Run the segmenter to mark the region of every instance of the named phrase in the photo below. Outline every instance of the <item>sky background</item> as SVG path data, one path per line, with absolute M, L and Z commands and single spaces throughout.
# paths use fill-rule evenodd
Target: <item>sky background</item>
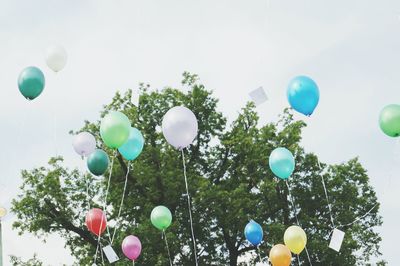
M 46 164 L 49 157 L 57 154 L 64 156 L 66 165 L 83 168 L 80 158 L 73 152 L 69 130 L 79 129 L 85 120 L 97 120 L 102 106 L 110 101 L 116 90 L 138 87 L 139 82 L 150 83 L 154 89 L 172 86 L 180 88 L 183 70 L 199 74 L 202 82 L 220 99 L 219 109 L 232 121 L 249 98 L 248 92 L 263 85 L 270 100 L 258 108 L 262 123 L 276 121 L 278 115 L 287 105 L 286 88 L 290 79 L 298 75 L 309 75 L 319 84 L 321 96 L 319 106 L 310 119 L 296 114 L 296 119 L 305 119 L 309 126 L 304 131 L 302 143 L 307 151 L 317 153 L 323 163 L 339 163 L 358 156 L 368 171 L 379 198 L 384 224 L 379 230 L 383 238 L 381 249 L 389 265 L 395 265 L 399 233 L 397 222 L 400 211 L 397 188 L 400 182 L 396 175 L 400 167 L 400 144 L 381 133 L 378 124 L 379 111 L 387 104 L 399 103 L 400 29 L 400 1 L 390 0 L 379 1 L 345 0 L 328 1 L 314 0 L 257 0 L 247 1 L 225 0 L 167 0 L 65 1 L 38 0 L 34 1 L 0 0 L 0 115 L 2 150 L 0 157 L 0 203 L 8 207 L 10 201 L 18 192 L 21 169 L 29 169 Z M 51 235 L 45 244 L 31 235 L 19 235 L 10 229 L 14 217 L 10 216 L 3 223 L 4 256 L 12 254 L 26 258 L 31 258 L 35 252 L 48 265 L 72 264 L 72 259 L 61 238 Z M 40 67 L 46 75 L 46 86 L 41 96 L 32 102 L 27 102 L 18 92 L 17 79 L 21 69 L 32 65 Z M 66 48 L 69 58 L 66 68 L 56 75 L 45 66 L 44 56 L 45 48 L 54 43 L 61 44 Z

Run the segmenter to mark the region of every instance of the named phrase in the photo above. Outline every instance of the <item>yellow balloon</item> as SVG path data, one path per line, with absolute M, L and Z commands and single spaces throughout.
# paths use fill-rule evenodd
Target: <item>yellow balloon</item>
M 276 244 L 278 245 L 273 246 L 269 254 L 269 259 L 273 266 L 289 266 L 291 263 L 291 258 L 292 258 L 290 250 L 286 246 L 281 244 Z
M 286 229 L 286 230 L 284 234 L 284 240 L 285 244 L 290 250 L 292 252 L 295 254 L 300 254 L 303 250 L 305 247 L 307 243 L 307 238 L 306 234 L 302 228 L 298 226 L 291 226 Z
M 0 208 L 0 218 L 2 218 L 7 214 L 7 210 L 5 208 L 1 207 Z

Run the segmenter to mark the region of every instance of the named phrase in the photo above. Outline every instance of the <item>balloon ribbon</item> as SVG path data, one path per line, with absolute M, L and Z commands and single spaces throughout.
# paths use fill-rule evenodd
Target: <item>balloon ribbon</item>
M 198 266 L 198 261 L 196 247 L 196 242 L 194 233 L 193 224 L 192 213 L 190 196 L 188 186 L 187 177 L 185 160 L 184 151 L 185 150 L 181 149 L 182 158 L 184 174 L 184 178 L 185 182 L 187 199 L 188 205 L 189 216 L 191 229 L 191 233 L 193 244 L 193 246 L 195 261 L 196 266 Z

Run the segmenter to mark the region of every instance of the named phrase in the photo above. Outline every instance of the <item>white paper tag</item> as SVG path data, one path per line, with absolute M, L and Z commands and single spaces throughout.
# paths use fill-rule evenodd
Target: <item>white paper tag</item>
M 257 107 L 268 100 L 268 98 L 263 88 L 264 87 L 260 87 L 250 92 L 249 95 L 251 99 L 255 104 Z
M 119 257 L 118 256 L 110 245 L 109 245 L 105 247 L 104 246 L 103 250 L 109 262 L 111 263 L 115 262 L 119 260 Z
M 329 246 L 329 248 L 330 248 L 338 252 L 339 252 L 344 238 L 345 233 L 343 231 L 336 229 L 334 229 Z

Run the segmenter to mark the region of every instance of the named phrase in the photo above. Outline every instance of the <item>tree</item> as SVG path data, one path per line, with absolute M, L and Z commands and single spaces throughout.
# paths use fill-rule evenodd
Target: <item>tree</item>
M 141 130 L 146 141 L 145 147 L 139 158 L 132 163 L 123 211 L 120 219 L 116 221 L 125 176 L 129 165 L 119 154 L 104 147 L 99 137 L 99 121 L 91 122 L 87 121 L 81 130 L 89 131 L 97 137 L 99 146 L 106 150 L 111 157 L 115 156 L 108 203 L 108 219 L 116 224 L 116 240 L 113 245 L 121 257 L 120 243 L 127 234 L 134 234 L 140 237 L 143 247 L 140 265 L 168 265 L 168 260 L 160 232 L 151 225 L 149 217 L 152 209 L 161 204 L 167 206 L 173 214 L 174 220 L 172 226 L 166 232 L 174 262 L 178 265 L 194 265 L 182 168 L 182 158 L 179 152 L 165 142 L 160 127 L 163 115 L 173 106 L 184 105 L 194 112 L 199 122 L 199 132 L 194 144 L 185 152 L 190 192 L 192 197 L 194 226 L 200 265 L 238 265 L 238 258 L 254 249 L 244 239 L 243 230 L 250 217 L 263 225 L 266 234 L 265 241 L 260 247 L 262 257 L 266 257 L 272 245 L 283 242 L 283 233 L 288 226 L 296 223 L 295 210 L 301 224 L 308 236 L 308 249 L 312 260 L 317 265 L 347 265 L 366 264 L 371 258 L 380 256 L 379 245 L 381 238 L 374 228 L 382 224 L 382 218 L 378 215 L 379 206 L 375 192 L 369 184 L 369 177 L 357 158 L 335 165 L 321 164 L 315 154 L 306 153 L 300 145 L 302 129 L 307 125 L 302 121 L 295 121 L 290 110 L 285 110 L 278 122 L 259 126 L 254 104 L 248 103 L 229 127 L 222 113 L 217 110 L 218 101 L 198 80 L 197 76 L 184 72 L 183 84 L 191 88 L 187 93 L 168 87 L 161 90 L 150 90 L 149 85 L 140 84 L 141 95 L 139 108 L 131 103 L 131 90 L 123 94 L 117 93 L 110 104 L 105 106 L 100 116 L 104 116 L 109 110 L 120 110 L 130 117 L 133 125 Z M 13 225 L 20 233 L 31 232 L 44 239 L 50 233 L 58 233 L 66 240 L 66 244 L 80 265 L 92 264 L 97 242 L 84 226 L 84 216 L 88 209 L 86 197 L 87 181 L 91 184 L 89 191 L 91 206 L 99 206 L 106 186 L 106 178 L 98 180 L 87 174 L 64 167 L 62 158 L 51 158 L 48 166 L 22 172 L 23 182 L 20 195 L 13 202 L 13 210 L 19 219 Z M 291 208 L 288 189 L 284 181 L 275 179 L 268 166 L 268 155 L 277 146 L 287 147 L 295 154 L 296 169 L 289 182 L 296 209 Z M 376 205 L 369 214 L 352 224 L 341 228 L 347 233 L 340 253 L 328 249 L 329 238 L 332 230 L 328 208 L 320 176 L 324 176 L 336 225 L 345 225 L 352 222 Z M 116 265 L 129 265 L 128 261 L 123 259 Z M 300 257 L 302 263 L 307 261 L 304 251 Z M 257 261 L 257 256 L 249 256 L 253 262 Z M 101 242 L 107 245 L 107 236 Z

